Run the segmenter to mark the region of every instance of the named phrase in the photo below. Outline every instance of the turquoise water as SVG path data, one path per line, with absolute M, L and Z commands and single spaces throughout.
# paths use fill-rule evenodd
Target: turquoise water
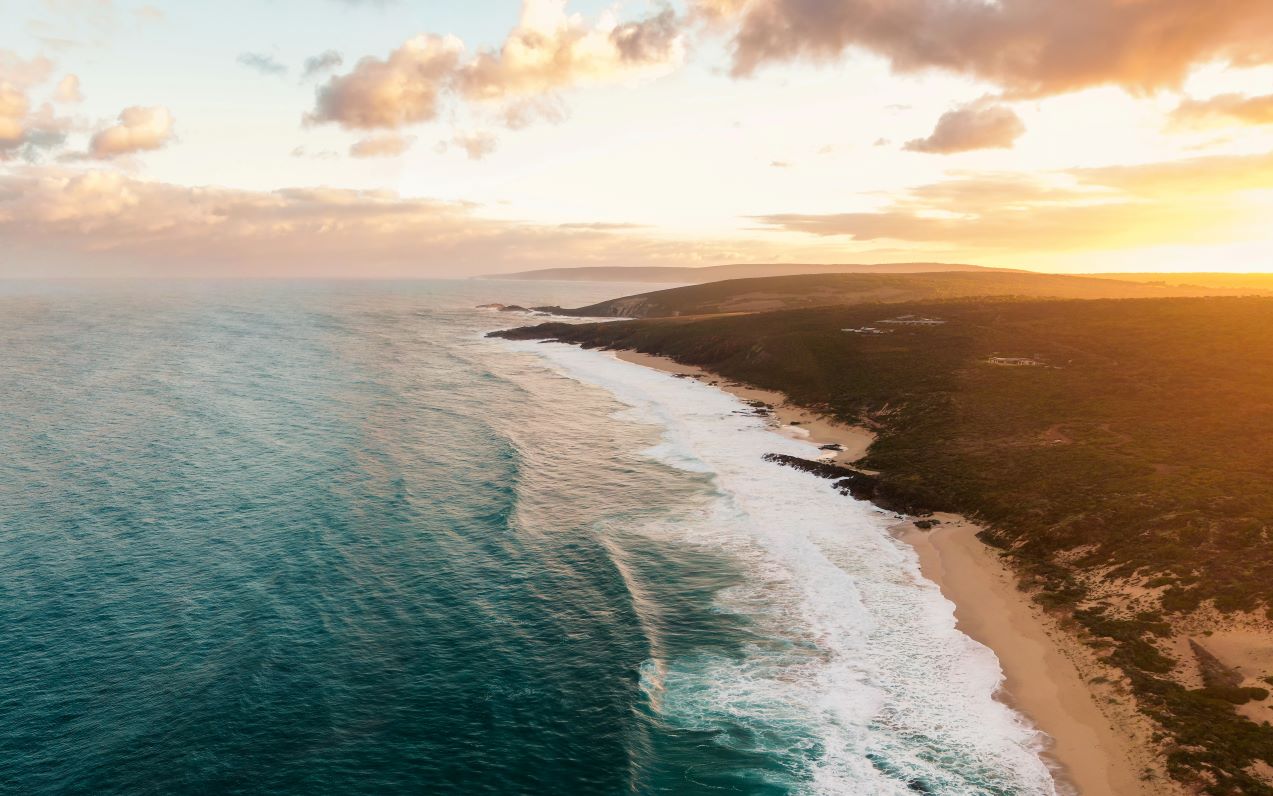
M 623 292 L 623 287 L 466 282 L 7 286 L 0 294 L 0 792 L 20 794 L 188 794 L 1051 793 L 1030 731 L 989 697 L 999 677 L 992 658 L 954 632 L 947 605 L 917 582 L 913 566 L 871 512 L 792 471 L 762 477 L 786 491 L 759 506 L 760 487 L 742 487 L 759 457 L 692 437 L 710 421 L 756 425 L 698 386 L 583 352 L 540 353 L 480 336 L 515 319 L 473 309 L 486 300 L 578 304 Z M 809 521 L 764 515 L 793 493 Z M 799 444 L 756 429 L 755 445 Z M 706 419 L 688 421 L 677 412 L 701 404 Z

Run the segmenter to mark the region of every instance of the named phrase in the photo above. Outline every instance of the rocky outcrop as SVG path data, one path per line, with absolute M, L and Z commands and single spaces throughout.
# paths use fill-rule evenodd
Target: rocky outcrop
M 823 461 L 805 459 L 784 454 L 769 453 L 762 457 L 767 461 L 794 468 L 817 476 L 836 481 L 834 485 L 841 493 L 873 504 L 888 511 L 911 515 L 931 515 L 931 510 L 918 504 L 876 476 L 852 468 Z

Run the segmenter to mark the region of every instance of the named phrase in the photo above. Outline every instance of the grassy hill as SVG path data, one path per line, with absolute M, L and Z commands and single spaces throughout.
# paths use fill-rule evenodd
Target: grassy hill
M 911 273 L 949 271 L 992 271 L 999 270 L 973 264 L 923 263 L 846 264 L 734 264 L 699 267 L 587 267 L 543 269 L 514 273 L 485 275 L 478 278 L 522 280 L 645 282 L 672 284 L 693 284 L 731 279 L 827 273 Z
M 1148 298 L 1211 295 L 1244 295 L 1262 292 L 1253 288 L 1216 288 L 1142 283 L 1101 278 L 1035 273 L 1030 271 L 978 271 L 894 274 L 826 274 L 737 279 L 673 288 L 614 299 L 577 309 L 543 308 L 559 314 L 583 317 L 661 317 L 748 312 L 867 303 L 890 303 L 975 297 L 1000 296 L 1098 299 L 1103 298 Z
M 1182 272 L 1180 273 L 1115 273 L 1086 275 L 1092 277 L 1180 286 L 1188 286 L 1234 290 L 1273 292 L 1273 273 L 1222 273 L 1200 272 Z
M 987 525 L 986 540 L 1007 552 L 1040 602 L 1064 617 L 1123 674 L 1141 709 L 1159 724 L 1172 774 L 1208 794 L 1273 794 L 1252 766 L 1273 766 L 1273 729 L 1237 714 L 1233 705 L 1268 692 L 1189 681 L 1201 663 L 1179 650 L 1204 616 L 1237 612 L 1273 615 L 1273 298 L 1176 298 L 1143 300 L 963 300 L 805 309 L 716 317 L 685 317 L 584 324 L 551 323 L 500 333 L 510 338 L 545 339 L 662 354 L 753 385 L 785 391 L 795 401 L 877 429 L 879 435 L 862 466 L 879 472 L 879 490 L 896 504 L 966 512 Z

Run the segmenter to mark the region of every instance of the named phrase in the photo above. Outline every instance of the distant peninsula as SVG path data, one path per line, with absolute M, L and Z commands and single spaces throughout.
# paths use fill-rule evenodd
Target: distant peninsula
M 544 281 L 645 282 L 671 284 L 694 284 L 731 279 L 830 273 L 902 274 L 953 271 L 1000 271 L 1004 270 L 975 265 L 922 262 L 903 263 L 855 264 L 733 264 L 697 267 L 583 267 L 542 269 L 510 273 L 482 275 L 480 279 Z

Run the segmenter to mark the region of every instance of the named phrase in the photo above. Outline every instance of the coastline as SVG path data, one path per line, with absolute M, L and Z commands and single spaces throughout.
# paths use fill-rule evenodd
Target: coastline
M 958 630 L 994 651 L 1004 675 L 998 699 L 1027 717 L 1050 740 L 1044 751 L 1061 793 L 1077 793 L 1086 796 L 1146 796 L 1179 792 L 1174 783 L 1162 776 L 1149 748 L 1152 726 L 1134 708 L 1120 702 L 1108 682 L 1107 670 L 1087 647 L 1062 628 L 1017 587 L 1016 577 L 995 551 L 976 538 L 980 527 L 958 515 L 938 514 L 939 524 L 933 530 L 921 530 L 908 520 L 891 529 L 918 554 L 922 575 L 936 584 L 954 607 Z M 698 378 L 745 401 L 759 401 L 772 406 L 775 431 L 820 445 L 837 444 L 836 464 L 849 464 L 863 457 L 876 436 L 868 429 L 842 424 L 815 412 L 787 404 L 783 393 L 749 387 L 697 367 L 683 365 L 661 356 L 617 350 L 616 358 L 682 377 Z M 1147 780 L 1141 777 L 1146 769 L 1158 775 Z
M 700 379 L 747 402 L 761 402 L 772 407 L 772 417 L 778 426 L 775 431 L 799 439 L 823 445 L 835 444 L 843 448 L 827 461 L 847 465 L 863 457 L 875 438 L 874 433 L 864 427 L 842 424 L 816 412 L 787 404 L 785 395 L 780 392 L 756 388 L 729 380 L 697 367 L 680 364 L 669 358 L 630 351 L 614 351 L 614 356 L 623 361 L 648 367 L 678 376 Z

